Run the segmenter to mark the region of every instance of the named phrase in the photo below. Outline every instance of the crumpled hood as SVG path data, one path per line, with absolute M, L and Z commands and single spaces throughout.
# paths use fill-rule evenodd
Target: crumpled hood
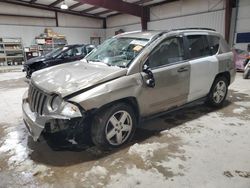
M 88 63 L 79 61 L 75 61 L 77 62 L 71 63 L 58 65 L 38 71 L 34 72 L 32 76 L 31 81 L 34 85 L 48 93 L 56 93 L 64 97 L 78 91 L 95 85 L 101 83 L 123 76 L 127 73 L 127 68 L 121 68 L 113 66 L 108 66 L 104 64 L 100 63 Z

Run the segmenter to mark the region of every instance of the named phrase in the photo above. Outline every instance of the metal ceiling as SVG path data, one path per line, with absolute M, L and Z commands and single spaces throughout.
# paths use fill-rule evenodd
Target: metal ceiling
M 124 13 L 131 14 L 137 16 L 142 17 L 142 10 L 138 11 L 141 8 L 155 6 L 164 3 L 171 2 L 174 0 L 1 0 L 4 2 L 36 8 L 60 12 L 64 12 L 70 14 L 85 16 L 103 19 L 110 16 L 119 14 Z M 60 7 L 63 2 L 68 5 L 69 9 L 67 10 L 61 10 Z

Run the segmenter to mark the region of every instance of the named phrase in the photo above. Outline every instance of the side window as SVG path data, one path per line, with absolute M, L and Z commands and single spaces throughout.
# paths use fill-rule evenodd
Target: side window
M 174 38 L 169 38 L 160 43 L 153 51 L 150 55 L 148 59 L 148 64 L 150 68 L 152 68 L 162 66 L 184 60 L 184 56 L 183 39 L 180 37 L 172 37 Z
M 63 53 L 64 55 L 64 57 L 72 57 L 74 54 L 73 55 L 74 49 L 72 48 L 68 50 Z
M 81 46 L 79 46 L 75 48 L 74 52 L 74 56 L 78 56 L 82 55 L 84 51 L 83 52 L 84 48 Z
M 205 35 L 191 35 L 187 36 L 187 37 L 189 45 L 189 49 L 190 57 L 191 59 L 200 57 L 204 57 L 209 55 L 211 54 L 210 49 L 208 42 L 208 41 Z
M 219 48 L 220 38 L 217 36 L 215 36 L 209 35 L 208 38 L 210 46 L 210 50 L 212 54 L 213 55 L 214 55 L 218 52 Z

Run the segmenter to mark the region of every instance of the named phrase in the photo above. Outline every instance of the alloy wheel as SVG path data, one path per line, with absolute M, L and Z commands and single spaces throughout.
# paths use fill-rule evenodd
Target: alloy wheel
M 213 98 L 214 102 L 218 104 L 223 100 L 226 94 L 226 91 L 227 87 L 226 89 L 226 84 L 225 82 L 221 80 L 222 81 L 219 81 L 216 85 L 215 89 L 214 87 Z
M 105 135 L 107 140 L 111 145 L 116 145 L 114 146 L 120 145 L 126 141 L 129 137 L 132 131 L 133 124 L 132 119 L 129 113 L 123 110 L 122 110 L 113 114 L 109 119 L 106 125 L 105 131 Z

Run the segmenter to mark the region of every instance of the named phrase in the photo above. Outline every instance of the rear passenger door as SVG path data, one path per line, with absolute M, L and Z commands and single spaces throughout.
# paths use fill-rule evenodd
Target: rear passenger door
M 214 45 L 215 46 L 209 45 L 214 41 L 210 41 L 211 39 L 205 34 L 188 34 L 184 37 L 187 43 L 189 55 L 189 62 L 191 67 L 190 78 L 190 82 L 188 98 L 188 102 L 190 102 L 200 98 L 204 97 L 208 94 L 213 82 L 215 77 L 218 72 L 218 61 L 216 57 L 212 54 L 217 50 L 218 52 L 218 46 Z

